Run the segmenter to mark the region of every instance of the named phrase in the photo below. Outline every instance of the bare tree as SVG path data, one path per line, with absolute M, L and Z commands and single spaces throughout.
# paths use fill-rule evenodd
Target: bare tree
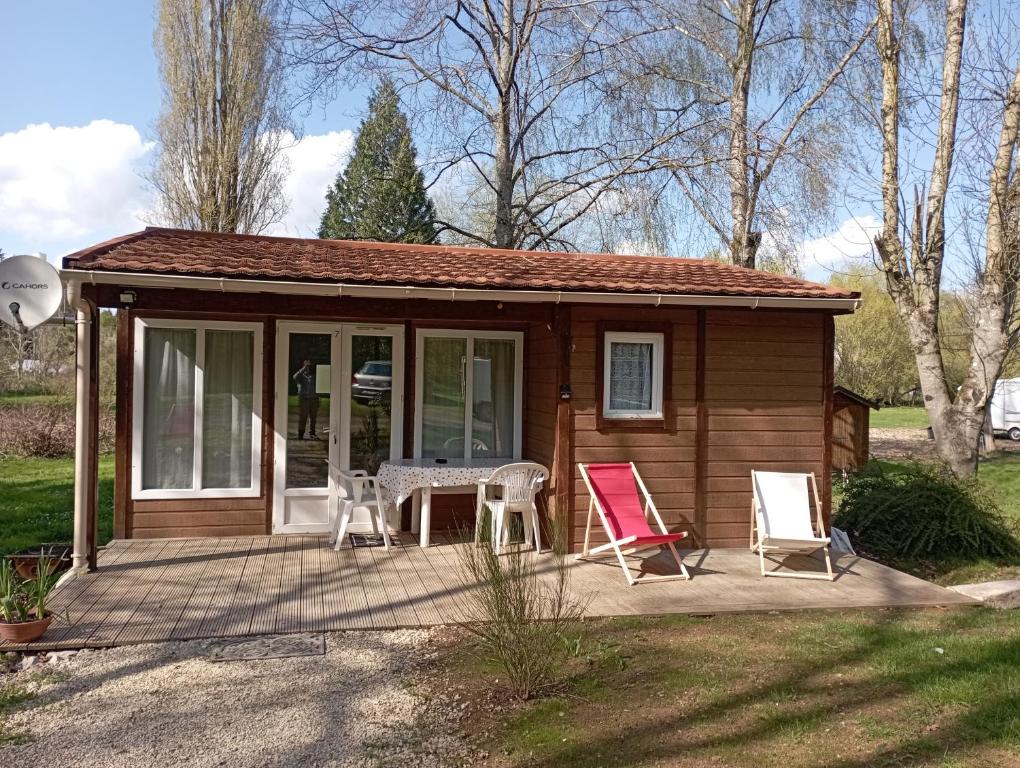
M 883 229 L 875 241 L 889 291 L 905 323 L 917 365 L 922 391 L 939 453 L 958 476 L 969 476 L 977 471 L 978 443 L 994 384 L 1019 330 L 1014 326 L 1017 284 L 1020 279 L 1020 223 L 1017 204 L 1020 199 L 1020 180 L 1017 173 L 1018 131 L 1020 124 L 1020 58 L 1013 40 L 1009 61 L 1001 60 L 999 70 L 984 67 L 975 81 L 964 76 L 966 26 L 969 14 L 967 0 L 946 0 L 943 22 L 943 44 L 939 90 L 933 106 L 931 160 L 925 183 L 914 188 L 912 207 L 901 211 L 903 178 L 911 169 L 901 162 L 901 134 L 925 105 L 922 91 L 907 87 L 902 58 L 903 38 L 912 32 L 911 13 L 918 9 L 901 0 L 877 0 L 878 14 L 877 52 L 882 74 L 881 124 Z M 998 119 L 983 121 L 984 136 L 989 136 L 983 190 L 984 206 L 983 261 L 973 291 L 967 373 L 955 396 L 947 380 L 944 350 L 939 335 L 942 283 L 947 253 L 947 215 L 955 200 L 973 191 L 953 186 L 954 165 L 962 143 L 960 121 L 961 100 L 994 105 Z M 976 156 L 967 161 L 976 166 Z
M 571 248 L 578 223 L 601 207 L 615 208 L 611 194 L 621 191 L 630 177 L 655 167 L 655 153 L 675 136 L 676 120 L 663 120 L 652 130 L 620 124 L 614 104 L 624 95 L 602 88 L 616 52 L 636 34 L 617 22 L 618 10 L 607 0 L 389 0 L 368 4 L 355 0 L 292 0 L 291 33 L 296 62 L 310 70 L 309 92 L 323 92 L 383 69 L 401 86 L 420 127 L 431 128 L 431 149 L 427 161 L 431 176 L 467 190 L 463 219 L 440 222 L 445 232 L 486 246 L 512 248 Z
M 160 194 L 158 219 L 173 226 L 222 232 L 258 233 L 281 218 L 287 207 L 281 190 L 285 169 L 281 152 L 288 128 L 282 102 L 284 83 L 281 55 L 275 45 L 278 21 L 277 0 L 161 0 L 155 40 L 164 92 L 163 108 L 157 127 L 160 149 L 152 181 Z
M 670 159 L 677 206 L 693 215 L 695 231 L 704 231 L 713 248 L 718 242 L 735 264 L 755 267 L 766 231 L 779 246 L 791 245 L 807 224 L 829 207 L 831 187 L 843 149 L 839 102 L 825 98 L 855 61 L 876 24 L 861 2 L 755 0 L 632 0 L 634 15 L 645 34 L 630 48 L 631 62 L 623 76 L 646 98 L 646 113 L 656 116 L 675 110 L 688 114 L 688 129 Z

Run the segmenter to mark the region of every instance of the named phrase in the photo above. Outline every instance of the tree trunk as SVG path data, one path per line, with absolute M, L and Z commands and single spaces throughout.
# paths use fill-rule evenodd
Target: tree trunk
M 514 73 L 512 43 L 515 39 L 515 26 L 514 7 L 512 2 L 504 2 L 500 36 L 496 40 L 493 47 L 493 55 L 496 60 L 497 114 L 493 117 L 494 141 L 494 187 L 495 201 L 494 212 L 493 245 L 498 248 L 512 249 L 520 246 L 519 236 L 514 225 L 513 205 L 514 195 L 514 170 L 511 149 L 511 116 Z
M 495 140 L 494 145 L 495 163 L 494 174 L 495 188 L 494 192 L 495 198 L 493 240 L 493 247 L 511 249 L 517 247 L 514 236 L 515 232 L 513 210 L 513 165 L 510 157 L 509 136 L 509 110 L 502 110 L 495 128 Z
M 760 234 L 751 232 L 753 213 L 750 206 L 748 170 L 748 108 L 755 42 L 756 0 L 742 0 L 737 23 L 738 36 L 736 55 L 731 64 L 733 79 L 733 89 L 730 96 L 730 133 L 728 171 L 730 187 L 732 232 L 730 246 L 732 262 L 739 266 L 755 268 L 757 246 L 760 241 Z

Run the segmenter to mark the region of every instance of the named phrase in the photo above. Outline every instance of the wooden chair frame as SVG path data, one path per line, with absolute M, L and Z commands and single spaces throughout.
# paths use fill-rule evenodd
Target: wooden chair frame
M 830 538 L 825 535 L 824 522 L 822 516 L 822 506 L 814 472 L 804 474 L 805 479 L 809 479 L 815 503 L 816 515 L 815 525 L 819 537 L 824 543 L 804 540 L 804 547 L 769 545 L 761 541 L 757 520 L 759 508 L 756 478 L 757 471 L 751 470 L 752 488 L 750 546 L 751 552 L 756 552 L 759 556 L 761 575 L 765 577 L 795 578 L 833 581 L 835 577 L 830 556 Z M 791 569 L 787 572 L 775 571 L 767 571 L 765 565 L 767 553 L 812 554 L 820 550 L 823 551 L 827 574 L 798 572 Z M 768 558 L 781 567 L 785 567 L 772 558 Z
M 633 536 L 618 539 L 614 538 L 613 530 L 601 505 L 598 501 L 585 464 L 577 463 L 590 497 L 584 542 L 582 551 L 575 556 L 576 560 L 592 559 L 596 556 L 604 556 L 611 551 L 615 554 L 629 585 L 656 581 L 689 580 L 690 576 L 674 543 L 669 541 L 667 545 L 680 570 L 680 574 L 662 575 L 648 575 L 637 578 L 633 577 L 624 557 L 625 554 L 632 554 L 641 549 L 663 546 L 659 544 L 642 545 L 627 547 L 639 537 Z M 645 500 L 644 511 L 647 520 L 650 511 L 662 534 L 670 535 L 634 463 L 629 462 L 634 479 Z M 590 539 L 593 511 L 597 511 L 599 519 L 609 539 L 608 543 L 590 548 Z M 683 538 L 688 535 L 684 531 Z

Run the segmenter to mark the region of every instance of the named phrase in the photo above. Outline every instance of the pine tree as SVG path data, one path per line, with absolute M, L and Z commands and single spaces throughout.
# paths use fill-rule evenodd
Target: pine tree
M 369 115 L 360 125 L 350 162 L 327 192 L 327 207 L 322 217 L 319 232 L 321 238 L 417 243 L 433 243 L 437 239 L 434 206 L 425 189 L 423 176 L 416 164 L 416 154 L 406 116 L 401 111 L 393 84 L 388 80 L 382 82 L 369 100 Z

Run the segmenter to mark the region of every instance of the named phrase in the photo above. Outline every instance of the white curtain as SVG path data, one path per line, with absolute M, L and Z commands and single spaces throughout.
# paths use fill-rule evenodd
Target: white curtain
M 465 367 L 467 343 L 465 338 L 428 337 L 424 338 L 422 382 L 422 456 L 426 458 L 440 458 L 461 459 L 465 457 L 464 435 L 465 425 Z
M 194 399 L 196 331 L 187 329 L 146 328 L 144 338 L 144 405 L 142 443 L 142 487 L 157 489 L 187 489 L 193 486 L 195 436 L 194 431 Z
M 513 459 L 515 447 L 514 443 L 515 345 L 514 340 L 477 338 L 474 343 L 473 401 L 472 422 L 472 453 L 474 457 Z
M 251 485 L 252 459 L 253 374 L 254 334 L 249 331 L 207 330 L 205 334 L 204 376 L 202 484 L 203 488 L 245 488 Z
M 610 347 L 610 411 L 646 411 L 652 409 L 652 363 L 653 345 L 649 343 L 619 342 L 611 342 Z

